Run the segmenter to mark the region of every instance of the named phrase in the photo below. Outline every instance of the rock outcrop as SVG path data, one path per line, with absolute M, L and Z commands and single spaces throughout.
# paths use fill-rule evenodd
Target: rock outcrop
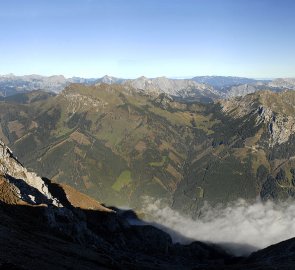
M 257 125 L 262 124 L 266 125 L 269 136 L 269 146 L 272 147 L 277 144 L 279 145 L 287 142 L 292 134 L 295 134 L 295 118 L 293 113 L 295 110 L 294 105 L 292 105 L 292 100 L 294 99 L 294 95 L 288 92 L 282 93 L 273 93 L 269 91 L 261 91 L 261 92 L 252 94 L 242 98 L 226 99 L 228 100 L 219 101 L 224 112 L 234 118 L 242 118 L 248 115 L 254 115 Z
M 28 172 L 26 168 L 14 157 L 12 151 L 0 139 L 0 172 L 7 180 L 13 187 L 17 194 L 20 199 L 30 204 L 43 204 L 41 203 L 56 205 L 54 206 L 62 207 L 63 205 L 49 192 L 47 184 L 43 181 L 41 177 L 37 176 L 35 172 Z

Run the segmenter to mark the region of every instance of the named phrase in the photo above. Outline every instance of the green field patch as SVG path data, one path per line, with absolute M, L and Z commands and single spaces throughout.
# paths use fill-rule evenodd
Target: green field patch
M 204 196 L 204 189 L 201 187 L 196 187 L 196 198 L 203 198 Z
M 154 162 L 150 162 L 149 165 L 153 167 L 162 167 L 165 163 L 167 159 L 167 156 L 162 156 L 162 161 Z
M 118 192 L 124 187 L 128 185 L 132 180 L 131 176 L 131 172 L 128 170 L 124 170 L 117 179 L 115 183 L 112 185 L 112 189 L 113 189 Z

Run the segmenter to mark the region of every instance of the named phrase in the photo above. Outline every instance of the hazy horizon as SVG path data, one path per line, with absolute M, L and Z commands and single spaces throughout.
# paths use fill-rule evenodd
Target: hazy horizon
M 41 76 L 45 77 L 60 76 L 64 76 L 66 79 L 75 78 L 96 79 L 101 78 L 106 76 L 113 77 L 121 79 L 128 79 L 133 80 L 141 77 L 145 77 L 151 79 L 164 77 L 170 79 L 191 79 L 195 77 L 226 77 L 231 78 L 229 77 L 235 78 L 233 77 L 241 78 L 245 78 L 257 80 L 272 80 L 282 78 L 286 79 L 291 78 L 295 78 L 293 77 L 283 77 L 263 78 L 259 78 L 242 76 L 228 75 L 215 75 L 217 74 L 211 75 L 202 75 L 182 76 L 164 76 L 166 75 L 152 77 L 148 77 L 144 75 L 143 75 L 136 77 L 120 77 L 114 76 L 111 74 L 105 74 L 101 76 L 85 77 L 80 76 L 76 74 L 77 75 L 70 76 L 66 76 L 63 74 L 47 74 L 49 75 L 43 74 L 16 74 L 12 72 L 8 72 L 10 73 L 6 73 L 0 74 L 0 76 L 4 77 L 5 76 L 15 76 L 19 77 L 28 76 Z

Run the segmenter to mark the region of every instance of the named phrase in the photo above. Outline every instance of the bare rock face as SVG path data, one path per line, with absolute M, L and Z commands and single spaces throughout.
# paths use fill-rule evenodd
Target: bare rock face
M 266 124 L 268 128 L 268 131 L 270 135 L 270 141 L 269 145 L 272 146 L 276 144 L 281 144 L 288 141 L 291 135 L 295 133 L 295 120 L 293 116 L 291 116 L 279 114 L 274 113 L 271 109 L 266 107 L 260 106 L 258 110 L 258 114 L 257 121 L 258 123 L 262 122 Z
M 291 92 L 284 92 L 276 94 L 269 91 L 261 91 L 261 92 L 248 95 L 243 98 L 236 98 L 219 101 L 222 108 L 222 111 L 234 118 L 241 118 L 252 114 L 256 119 L 256 125 L 262 124 L 266 125 L 269 137 L 269 146 L 272 147 L 278 144 L 282 144 L 288 141 L 291 135 L 295 134 L 295 118 L 294 114 L 295 110 L 294 103 L 294 94 Z
M 257 90 L 255 86 L 256 85 L 243 84 L 241 85 L 231 87 L 229 91 L 227 92 L 226 96 L 229 98 L 239 96 L 244 96 L 251 93 L 256 92 Z
M 156 93 L 160 94 L 161 93 L 165 93 L 169 95 L 183 97 L 191 97 L 195 95 L 214 97 L 214 98 L 219 97 L 219 93 L 211 86 L 196 82 L 192 80 L 184 79 L 169 79 L 165 77 L 151 78 L 147 78 L 143 76 L 134 80 L 127 80 L 123 82 L 126 85 L 132 86 L 134 88 L 143 90 L 147 92 Z
M 14 188 L 19 198 L 24 201 L 31 204 L 40 204 L 44 203 L 46 204 L 50 204 L 61 207 L 62 205 L 56 197 L 55 199 L 49 191 L 48 187 L 44 181 L 38 176 L 33 172 L 28 172 L 26 168 L 14 157 L 12 151 L 0 140 L 0 173 L 5 176 L 5 177 Z
M 275 87 L 279 87 L 289 89 L 293 89 L 294 91 L 295 87 L 295 78 L 279 78 L 277 79 L 276 79 L 269 83 L 270 86 Z

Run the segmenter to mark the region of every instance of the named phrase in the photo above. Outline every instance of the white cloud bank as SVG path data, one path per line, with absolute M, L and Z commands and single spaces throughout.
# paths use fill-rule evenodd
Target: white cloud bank
M 251 204 L 241 200 L 230 204 L 225 207 L 215 207 L 205 206 L 202 210 L 202 216 L 195 220 L 176 211 L 166 206 L 162 207 L 160 201 L 153 201 L 149 197 L 144 205 L 143 211 L 152 217 L 152 221 L 163 226 L 167 228 L 172 237 L 174 242 L 187 243 L 191 241 L 186 238 L 200 241 L 221 244 L 229 251 L 237 255 L 246 255 L 252 252 L 295 236 L 295 203 L 289 202 L 280 203 L 266 202 L 267 203 L 258 202 Z M 176 232 L 172 234 L 169 229 Z

